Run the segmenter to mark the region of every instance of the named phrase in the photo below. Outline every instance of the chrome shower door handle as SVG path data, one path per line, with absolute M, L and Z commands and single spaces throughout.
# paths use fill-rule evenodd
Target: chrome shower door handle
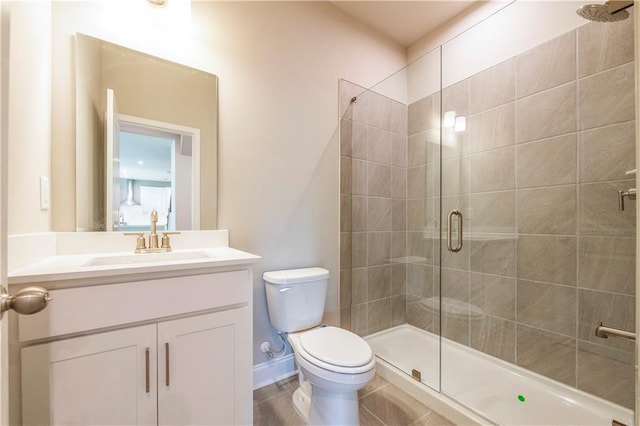
M 619 211 L 623 211 L 625 210 L 625 206 L 624 199 L 626 197 L 630 200 L 636 200 L 637 192 L 636 188 L 632 188 L 627 191 L 619 190 L 618 193 L 618 207 Z
M 463 242 L 463 217 L 461 212 L 455 209 L 448 212 L 447 223 L 447 247 L 450 252 L 456 253 L 462 250 Z M 452 234 L 453 216 L 456 216 L 458 220 L 458 235 L 456 248 L 452 246 Z

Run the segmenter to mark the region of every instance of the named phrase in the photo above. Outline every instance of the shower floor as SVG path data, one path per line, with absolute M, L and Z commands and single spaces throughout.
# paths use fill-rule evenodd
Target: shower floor
M 465 406 L 485 418 L 502 425 L 611 425 L 614 419 L 626 425 L 633 425 L 633 412 L 622 407 L 485 354 L 443 338 L 440 348 L 440 337 L 409 325 L 403 325 L 365 337 L 379 359 L 395 367 L 395 373 L 411 375 L 414 369 L 420 372 L 420 382 L 441 393 L 428 393 L 455 401 L 463 410 Z M 440 353 L 442 353 L 442 378 L 439 377 L 440 368 Z

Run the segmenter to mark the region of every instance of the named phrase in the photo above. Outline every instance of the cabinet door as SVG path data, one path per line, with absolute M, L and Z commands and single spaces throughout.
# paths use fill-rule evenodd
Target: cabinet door
M 157 425 L 156 346 L 156 324 L 109 332 L 101 333 L 22 348 L 23 424 L 58 425 Z
M 185 425 L 189 424 L 210 425 L 241 425 L 252 424 L 252 405 L 251 326 L 249 320 L 251 316 L 247 307 L 181 319 L 158 324 L 158 419 L 160 425 Z

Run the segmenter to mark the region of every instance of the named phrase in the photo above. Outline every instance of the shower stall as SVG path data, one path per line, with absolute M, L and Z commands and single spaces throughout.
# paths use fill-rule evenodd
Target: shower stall
M 636 259 L 634 17 L 614 22 L 588 22 L 576 15 L 576 2 L 514 2 L 372 87 L 365 88 L 345 80 L 341 80 L 341 248 L 340 309 L 342 326 L 368 338 L 380 363 L 488 421 L 506 424 L 632 424 L 635 399 L 635 342 L 615 335 L 618 330 L 635 333 L 635 263 Z M 578 401 L 587 417 L 535 417 L 543 412 Z M 537 389 L 524 386 L 531 381 L 544 385 Z M 507 372 L 503 382 L 498 371 Z

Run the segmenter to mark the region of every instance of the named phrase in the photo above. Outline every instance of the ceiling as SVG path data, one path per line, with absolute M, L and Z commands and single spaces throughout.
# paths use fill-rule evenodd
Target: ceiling
M 351 1 L 333 0 L 333 4 L 358 20 L 378 31 L 403 47 L 408 47 L 429 33 L 469 8 L 478 4 L 479 0 L 438 0 L 405 1 L 399 0 L 373 1 Z

